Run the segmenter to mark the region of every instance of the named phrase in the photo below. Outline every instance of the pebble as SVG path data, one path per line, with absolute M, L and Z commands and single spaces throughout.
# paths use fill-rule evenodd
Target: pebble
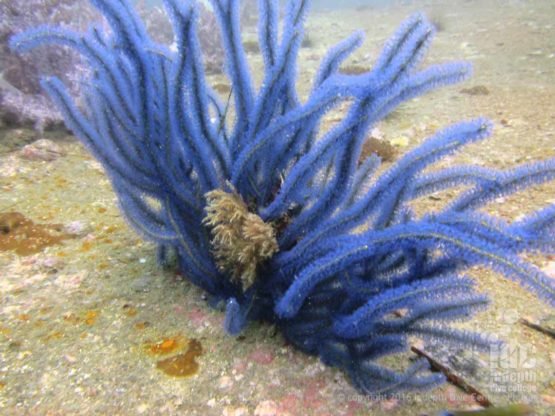
M 40 258 L 38 259 L 36 264 L 42 269 L 53 270 L 61 268 L 63 264 L 61 260 L 55 257 L 49 256 L 50 257 Z
M 57 144 L 50 140 L 46 139 L 40 139 L 32 143 L 23 147 L 20 153 L 20 157 L 27 160 L 36 161 L 53 161 L 66 154 Z
M 137 412 L 138 414 L 142 414 L 146 412 L 149 408 L 149 406 L 148 405 L 143 403 L 144 404 L 140 404 L 137 408 Z
M 87 234 L 91 231 L 91 227 L 83 221 L 79 220 L 76 220 L 64 225 L 64 231 L 65 233 L 81 237 Z
M 77 362 L 77 358 L 75 356 L 67 354 L 66 355 L 65 353 L 64 358 L 68 363 L 73 363 Z
M 222 389 L 226 389 L 232 386 L 233 384 L 231 377 L 227 376 L 222 376 L 219 380 L 219 388 Z
M 266 400 L 259 403 L 258 404 L 255 409 L 254 414 L 256 416 L 275 416 L 279 414 L 279 410 L 278 406 L 274 401 L 270 400 Z
M 101 164 L 95 160 L 88 160 L 83 163 L 90 169 L 99 172 L 103 173 L 104 171 L 104 170 Z
M 245 407 L 238 407 L 226 406 L 223 410 L 223 416 L 244 416 L 248 415 L 248 409 Z

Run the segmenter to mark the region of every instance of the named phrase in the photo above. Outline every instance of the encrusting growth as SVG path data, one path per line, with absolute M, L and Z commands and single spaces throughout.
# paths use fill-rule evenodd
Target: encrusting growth
M 211 230 L 211 242 L 215 259 L 220 271 L 229 273 L 233 279 L 241 284 L 243 290 L 248 289 L 255 282 L 258 266 L 262 262 L 268 259 L 279 250 L 275 231 L 271 224 L 266 223 L 257 215 L 249 211 L 247 206 L 240 196 L 235 192 L 231 193 L 218 189 L 209 192 L 205 195 L 207 203 L 206 209 L 206 216 L 203 221 Z

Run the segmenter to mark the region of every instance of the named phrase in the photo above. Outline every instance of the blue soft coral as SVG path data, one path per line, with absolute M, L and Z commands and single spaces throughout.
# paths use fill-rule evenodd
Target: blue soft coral
M 276 323 L 292 343 L 308 353 L 317 354 L 329 365 L 342 367 L 359 390 L 369 394 L 428 387 L 442 381 L 442 376 L 428 373 L 426 362 L 418 361 L 401 374 L 377 363 L 379 357 L 404 351 L 411 335 L 448 342 L 487 345 L 485 337 L 449 328 L 449 321 L 468 317 L 487 304 L 487 298 L 475 291 L 473 280 L 463 272 L 478 264 L 500 271 L 555 304 L 555 286 L 543 273 L 518 255 L 529 250 L 554 254 L 555 206 L 550 206 L 510 224 L 477 210 L 491 200 L 555 178 L 555 160 L 533 163 L 505 171 L 465 166 L 428 171 L 428 167 L 465 145 L 488 137 L 492 126 L 484 118 L 460 123 L 437 133 L 372 180 L 380 160 L 373 156 L 360 163 L 362 145 L 369 129 L 404 101 L 435 88 L 467 79 L 470 69 L 467 63 L 450 63 L 416 69 L 435 32 L 432 25 L 419 13 L 408 19 L 386 45 L 372 70 L 359 76 L 340 73 L 340 65 L 363 41 L 358 32 L 332 48 L 323 60 L 307 100 L 301 101 L 295 91 L 296 66 L 308 1 L 292 0 L 287 3 L 282 30 L 278 36 L 278 0 L 260 0 L 259 41 L 264 63 L 264 77 L 261 88 L 254 87 L 240 35 L 238 0 L 212 0 L 212 5 L 219 22 L 226 58 L 226 70 L 232 85 L 234 124 L 225 123 L 226 106 L 206 81 L 197 31 L 196 2 L 164 1 L 175 30 L 177 51 L 153 42 L 127 0 L 91 0 L 111 24 L 110 34 L 94 26 L 84 35 L 60 28 L 40 27 L 12 38 L 11 46 L 21 52 L 49 42 L 70 46 L 82 53 L 93 70 L 80 108 L 57 78 L 44 78 L 41 84 L 64 114 L 67 124 L 107 170 L 126 218 L 143 236 L 159 245 L 159 259 L 165 260 L 169 249 L 176 251 L 182 273 L 226 307 L 226 330 L 237 334 L 250 319 L 261 319 Z M 278 251 L 258 266 L 255 283 L 245 287 L 217 264 L 210 229 L 206 226 L 207 194 L 215 190 L 232 193 L 237 204 L 274 228 Z M 411 201 L 429 193 L 464 184 L 467 190 L 439 212 L 419 217 L 411 210 Z M 319 134 L 322 117 L 340 103 L 351 103 L 344 119 L 328 131 Z

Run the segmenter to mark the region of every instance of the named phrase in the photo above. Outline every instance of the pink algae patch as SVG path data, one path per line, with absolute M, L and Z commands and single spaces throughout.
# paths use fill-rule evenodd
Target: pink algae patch
M 274 357 L 273 353 L 272 352 L 268 350 L 263 348 L 259 348 L 251 353 L 249 356 L 249 360 L 255 362 L 255 363 L 265 365 L 269 364 L 273 361 Z
M 300 399 L 295 393 L 290 393 L 283 396 L 279 401 L 278 406 L 278 410 L 283 414 L 293 414 L 291 415 L 299 414 L 300 403 Z
M 313 409 L 318 409 L 324 406 L 324 401 L 322 397 L 322 392 L 326 385 L 325 381 L 321 379 L 315 379 L 313 380 L 309 380 L 304 389 L 303 394 L 303 403 L 306 408 Z
M 203 325 L 206 321 L 207 319 L 207 315 L 205 312 L 198 308 L 191 309 L 193 310 L 188 311 L 186 316 L 189 320 L 194 326 L 199 327 Z

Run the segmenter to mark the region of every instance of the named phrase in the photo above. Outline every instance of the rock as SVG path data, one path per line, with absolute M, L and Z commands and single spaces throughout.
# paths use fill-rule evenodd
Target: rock
M 231 377 L 227 376 L 223 375 L 225 376 L 220 377 L 218 384 L 219 388 L 222 389 L 226 389 L 230 388 L 233 384 Z
M 64 358 L 68 363 L 72 364 L 77 362 L 77 358 L 74 356 L 69 354 L 65 354 L 64 357 Z
M 46 139 L 40 139 L 30 144 L 25 146 L 24 146 L 20 153 L 20 157 L 27 160 L 36 161 L 52 161 L 57 159 L 60 157 L 65 155 L 65 153 L 57 144 L 50 140 Z
M 63 263 L 59 258 L 51 256 L 47 257 L 37 259 L 37 264 L 39 268 L 49 271 L 55 271 L 60 268 L 63 267 Z
M 79 220 L 76 220 L 64 225 L 63 230 L 66 233 L 75 236 L 82 237 L 89 233 L 91 231 L 92 231 L 90 226 L 83 221 Z

